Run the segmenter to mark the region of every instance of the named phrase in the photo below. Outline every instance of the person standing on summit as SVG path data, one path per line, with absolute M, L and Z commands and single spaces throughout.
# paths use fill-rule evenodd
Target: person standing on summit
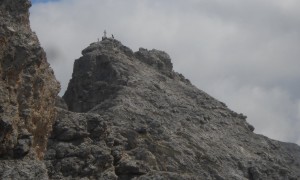
M 106 30 L 104 30 L 104 36 L 102 37 L 102 41 L 103 40 L 107 38 L 106 34 L 107 34 Z

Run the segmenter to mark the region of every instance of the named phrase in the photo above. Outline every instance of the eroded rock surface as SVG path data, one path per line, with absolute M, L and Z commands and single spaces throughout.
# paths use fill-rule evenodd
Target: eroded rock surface
M 45 53 L 41 47 L 35 33 L 32 32 L 29 26 L 29 15 L 28 10 L 31 5 L 29 1 L 25 0 L 1 0 L 0 5 L 0 101 L 0 179 L 43 179 L 48 176 L 44 163 L 38 160 L 43 158 L 46 149 L 47 141 L 55 116 L 55 98 L 59 91 L 59 84 L 55 78 L 52 70 L 47 62 Z
M 45 161 L 48 167 L 49 178 L 54 179 L 81 178 L 85 177 L 90 178 L 116 179 L 116 175 L 114 173 L 114 165 L 113 167 L 114 160 L 111 154 L 111 150 L 106 143 L 108 135 L 110 131 L 105 120 L 100 115 L 94 114 L 83 114 L 70 112 L 59 108 L 57 119 L 53 127 L 53 131 L 52 135 L 49 139 L 47 153 L 45 157 Z
M 59 86 L 48 63 L 44 52 L 39 43 L 35 34 L 30 30 L 28 16 L 29 0 L 0 0 L 0 138 L 0 179 L 92 179 L 117 180 L 138 179 L 142 180 L 155 179 L 196 180 L 201 179 L 216 180 L 235 179 L 266 180 L 270 179 L 295 180 L 300 179 L 300 147 L 294 144 L 281 142 L 253 133 L 254 127 L 246 122 L 246 117 L 227 108 L 225 104 L 218 101 L 194 86 L 179 73 L 174 72 L 170 56 L 163 51 L 140 48 L 136 53 L 116 40 L 107 38 L 100 42 L 93 43 L 81 52 L 83 56 L 75 61 L 73 75 L 68 88 L 63 98 L 57 97 Z
M 41 47 L 36 36 L 31 30 L 29 26 L 29 16 L 28 9 L 31 5 L 29 1 L 25 0 L 2 0 L 0 7 L 0 37 L 1 41 L 0 58 L 1 62 L 0 67 L 0 90 L 1 112 L 0 116 L 1 130 L 0 156 L 8 158 L 18 158 L 23 157 L 31 151 L 38 156 L 42 157 L 55 114 L 54 107 L 55 98 L 59 90 L 59 85 L 55 78 L 52 70 L 47 62 L 45 53 Z
M 97 43 L 93 43 L 82 52 L 83 56 L 75 61 L 73 76 L 69 84 L 68 89 L 63 97 L 71 111 L 81 112 L 86 115 L 99 114 L 98 122 L 104 123 L 107 130 L 104 137 L 99 132 L 100 139 L 92 138 L 97 134 L 88 130 L 80 135 L 81 130 L 68 130 L 68 135 L 76 131 L 83 140 L 79 146 L 88 142 L 89 146 L 99 143 L 102 151 L 109 152 L 112 158 L 107 158 L 107 167 L 99 171 L 90 172 L 92 177 L 101 177 L 101 172 L 109 172 L 119 179 L 253 179 L 300 179 L 299 155 L 300 149 L 298 145 L 281 143 L 253 133 L 254 127 L 246 122 L 246 116 L 234 112 L 226 107 L 224 103 L 218 101 L 194 86 L 180 74 L 173 71 L 170 57 L 165 52 L 156 50 L 149 50 L 141 48 L 136 53 L 123 45 L 119 41 L 111 39 L 106 39 Z M 82 167 L 80 171 L 86 167 L 86 162 L 78 162 Z M 65 123 L 65 126 L 75 128 L 71 123 Z M 89 119 L 82 119 L 87 125 Z M 80 129 L 88 129 L 86 124 Z M 68 158 L 67 154 L 62 160 Z M 55 158 L 51 162 L 55 162 Z

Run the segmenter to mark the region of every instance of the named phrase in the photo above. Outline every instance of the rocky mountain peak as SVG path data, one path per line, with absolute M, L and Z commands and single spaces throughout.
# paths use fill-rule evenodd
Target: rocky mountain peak
M 62 98 L 57 97 L 59 85 L 46 59 L 46 54 L 40 46 L 36 35 L 30 30 L 28 20 L 28 8 L 31 4 L 26 0 L 0 0 L 0 46 L 0 179 L 93 179 L 122 180 L 137 179 L 141 180 L 154 179 L 194 180 L 198 179 L 219 180 L 231 179 L 235 180 L 286 179 L 293 180 L 300 179 L 300 147 L 294 144 L 281 142 L 253 133 L 254 128 L 246 120 L 246 116 L 230 110 L 227 106 L 191 84 L 184 76 L 173 71 L 171 59 L 166 52 L 140 48 L 136 53 L 115 39 L 105 38 L 101 41 L 93 43 L 81 52 L 83 56 L 74 61 L 74 71 L 67 90 Z
M 82 56 L 86 55 L 90 53 L 95 54 L 107 54 L 111 55 L 120 53 L 130 57 L 134 56 L 137 59 L 149 65 L 154 67 L 159 70 L 164 71 L 172 72 L 173 68 L 170 57 L 166 52 L 154 49 L 150 50 L 148 50 L 144 48 L 139 48 L 139 50 L 138 51 L 133 53 L 131 49 L 126 46 L 125 46 L 119 41 L 115 39 L 111 38 L 105 38 L 101 41 L 92 43 L 86 48 L 82 51 Z
M 101 41 L 100 41 L 92 43 L 86 48 L 82 51 L 82 55 L 85 55 L 89 53 L 97 53 L 97 52 L 102 54 L 105 53 L 109 53 L 107 54 L 122 52 L 128 55 L 133 55 L 133 53 L 131 49 L 125 46 L 119 41 L 115 39 L 111 38 L 105 38 Z
M 193 86 L 184 76 L 173 71 L 170 57 L 167 53 L 157 50 L 149 50 L 141 48 L 135 53 L 115 39 L 105 39 L 102 41 L 94 43 L 82 51 L 83 56 L 75 60 L 73 74 L 66 92 L 63 98 L 66 102 L 70 111 L 85 113 L 83 114 L 61 112 L 58 120 L 54 127 L 54 134 L 49 149 L 53 152 L 61 148 L 60 143 L 67 141 L 58 137 L 68 135 L 68 141 L 76 141 L 79 137 L 85 139 L 82 143 L 88 147 L 106 141 L 99 150 L 106 158 L 111 157 L 106 168 L 97 169 L 98 174 L 93 177 L 105 177 L 113 179 L 158 179 L 162 176 L 166 179 L 294 179 L 300 177 L 299 166 L 299 146 L 278 142 L 253 133 L 254 127 L 246 122 L 246 116 L 237 113 L 229 109 L 226 105 Z M 57 159 L 50 153 L 51 168 L 64 161 L 66 154 Z M 64 177 L 70 175 L 65 169 L 53 170 L 50 174 L 59 174 Z M 77 155 L 73 156 L 83 167 L 87 166 L 87 160 Z M 73 173 L 85 176 L 83 171 L 72 169 Z M 67 162 L 68 166 L 76 167 L 73 162 Z M 67 143 L 64 148 L 70 147 L 71 143 Z M 92 152 L 88 156 L 95 156 Z
M 141 79 L 146 73 L 142 67 L 139 70 L 139 66 L 146 66 L 146 68 L 159 74 L 163 74 L 173 78 L 177 77 L 185 80 L 183 76 L 179 76 L 177 73 L 173 72 L 171 60 L 168 54 L 162 51 L 156 50 L 155 49 L 148 51 L 147 49 L 141 48 L 135 53 L 116 39 L 106 38 L 99 42 L 94 42 L 82 51 L 83 56 L 75 61 L 73 74 L 67 90 L 63 97 L 71 110 L 77 112 L 85 112 L 91 109 L 96 105 L 108 98 L 117 94 L 117 92 L 126 86 L 130 87 L 131 82 Z

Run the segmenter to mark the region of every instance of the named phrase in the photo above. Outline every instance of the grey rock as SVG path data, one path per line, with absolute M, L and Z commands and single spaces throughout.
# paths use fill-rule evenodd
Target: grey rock
M 71 111 L 82 112 L 86 115 L 93 113 L 101 116 L 101 121 L 109 131 L 100 130 L 95 132 L 98 126 L 94 122 L 90 122 L 92 128 L 88 128 L 89 137 L 96 144 L 103 139 L 106 143 L 104 147 L 111 151 L 113 173 L 120 179 L 250 179 L 299 179 L 299 156 L 300 148 L 296 145 L 285 144 L 254 133 L 254 127 L 248 123 L 245 115 L 230 110 L 226 105 L 193 86 L 184 76 L 173 71 L 170 57 L 163 51 L 153 50 L 149 51 L 142 48 L 133 54 L 118 42 L 116 46 L 113 39 L 106 39 L 102 42 L 93 43 L 82 52 L 83 56 L 75 61 L 74 70 L 68 89 L 63 97 Z M 93 137 L 99 133 L 102 138 Z M 106 132 L 106 136 L 102 136 L 103 132 Z
M 170 56 L 166 53 L 165 52 L 154 49 L 149 51 L 147 49 L 141 48 L 138 51 L 134 53 L 136 58 L 145 63 L 159 70 L 164 71 L 171 72 L 173 69 L 173 65 L 172 65 Z
M 27 138 L 29 139 L 19 139 L 17 144 L 14 148 L 14 158 L 19 158 L 23 157 L 27 154 L 29 153 L 31 144 L 31 139 Z
M 140 49 L 136 53 L 117 40 L 108 38 L 92 44 L 82 51 L 82 57 L 75 60 L 73 74 L 67 90 L 62 99 L 57 96 L 59 85 L 47 63 L 44 51 L 40 46 L 36 36 L 30 29 L 28 9 L 31 3 L 26 0 L 2 0 L 0 6 L 0 77 L 0 179 L 109 179 L 113 180 L 132 179 L 184 179 L 191 180 L 202 179 L 215 180 L 266 179 L 293 180 L 300 179 L 300 147 L 294 144 L 281 142 L 253 133 L 254 127 L 248 123 L 245 115 L 230 110 L 226 105 L 193 86 L 183 75 L 174 72 L 170 56 L 164 51 Z
M 53 126 L 52 134 L 48 143 L 48 148 L 45 158 L 49 176 L 52 179 L 77 179 L 82 178 L 95 179 L 99 178 L 116 179 L 113 165 L 114 161 L 111 150 L 106 144 L 105 140 L 109 134 L 109 130 L 106 123 L 100 115 L 94 114 L 83 114 L 71 112 L 58 108 L 57 120 Z
M 59 84 L 55 79 L 54 74 L 47 61 L 45 52 L 40 46 L 39 42 L 35 33 L 31 31 L 29 24 L 29 8 L 32 4 L 27 0 L 1 0 L 0 3 L 0 179 L 48 179 L 47 168 L 42 160 L 46 149 L 48 137 L 52 129 L 52 125 L 55 119 L 56 110 L 54 105 L 56 97 L 59 91 Z
M 0 167 L 0 179 L 5 180 L 12 180 L 10 179 L 23 180 L 34 179 L 45 180 L 49 179 L 48 177 L 47 170 L 45 165 L 42 161 L 36 160 L 1 160 Z
M 5 139 L 5 135 L 10 133 L 13 129 L 11 121 L 8 121 L 10 120 L 6 117 L 2 117 L 0 120 L 0 140 L 1 142 Z
M 62 97 L 57 96 L 55 104 L 56 107 L 67 110 L 68 108 L 68 107 L 65 101 L 63 100 L 65 99 L 60 98 Z
M 35 34 L 31 30 L 29 24 L 29 14 L 28 10 L 31 5 L 30 1 L 26 0 L 2 0 L 0 4 L 0 77 L 0 126 L 0 159 L 17 159 L 26 157 L 42 159 L 47 143 L 47 139 L 51 130 L 52 124 L 55 118 L 54 97 L 56 97 L 59 91 L 59 84 L 56 80 L 52 71 L 46 59 L 46 55 L 44 51 L 40 46 L 39 42 Z M 25 131 L 32 135 L 32 138 L 23 139 L 22 134 Z
M 155 171 L 154 171 L 147 174 L 148 175 L 143 175 L 137 178 L 133 178 L 135 179 L 142 180 L 163 180 L 167 179 L 174 180 L 197 180 L 200 178 L 189 174 L 179 173 L 171 172 Z

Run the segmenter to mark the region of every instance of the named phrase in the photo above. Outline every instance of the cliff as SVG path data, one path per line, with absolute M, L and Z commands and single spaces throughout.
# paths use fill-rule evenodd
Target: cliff
M 0 100 L 0 175 L 1 179 L 9 178 L 16 179 L 23 177 L 24 179 L 31 177 L 36 173 L 36 177 L 47 176 L 46 170 L 44 164 L 38 160 L 43 159 L 47 144 L 47 140 L 55 118 L 55 98 L 59 90 L 59 84 L 56 80 L 52 71 L 47 62 L 45 53 L 39 44 L 37 37 L 31 30 L 29 26 L 29 15 L 28 10 L 31 4 L 25 0 L 1 0 L 0 5 Z

